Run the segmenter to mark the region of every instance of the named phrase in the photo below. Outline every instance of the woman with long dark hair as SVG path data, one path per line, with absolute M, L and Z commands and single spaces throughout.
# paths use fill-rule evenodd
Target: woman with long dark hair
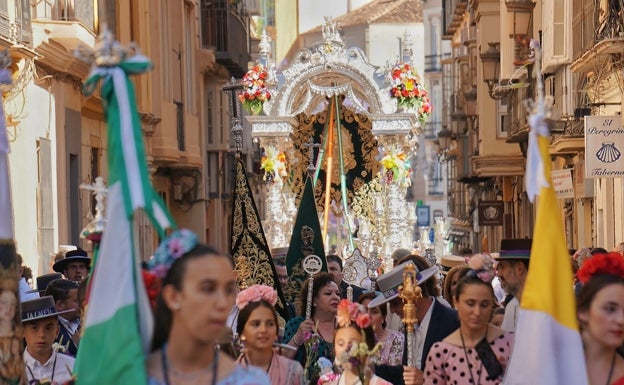
M 266 385 L 270 383 L 265 373 L 256 368 L 244 368 L 225 354 L 220 354 L 216 340 L 225 328 L 228 315 L 234 304 L 237 288 L 231 258 L 208 246 L 199 243 L 195 234 L 188 230 L 180 230 L 173 233 L 161 243 L 149 264 L 150 270 L 163 279 L 161 292 L 157 302 L 155 317 L 155 331 L 152 343 L 152 352 L 147 361 L 148 385 L 188 385 L 192 384 L 221 385 L 251 384 L 258 385 Z
M 333 362 L 333 344 L 336 326 L 335 319 L 340 297 L 340 290 L 332 275 L 328 273 L 322 272 L 313 276 L 312 302 L 308 305 L 308 288 L 311 280 L 306 280 L 302 286 L 300 297 L 301 301 L 301 313 L 305 315 L 307 306 L 311 306 L 311 318 L 296 317 L 288 321 L 285 328 L 284 341 L 296 349 L 294 352 L 284 351 L 284 355 L 299 361 L 304 368 L 307 376 L 306 380 L 315 384 L 319 374 L 318 359 L 323 356 Z

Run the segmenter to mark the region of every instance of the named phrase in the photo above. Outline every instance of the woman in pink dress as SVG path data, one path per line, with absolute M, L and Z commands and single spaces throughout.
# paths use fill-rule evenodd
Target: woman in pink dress
M 586 260 L 577 273 L 578 280 L 583 285 L 577 298 L 577 312 L 584 349 L 589 384 L 624 385 L 624 359 L 618 351 L 624 342 L 624 258 L 618 253 L 611 252 L 607 254 L 597 254 Z
M 236 330 L 242 344 L 242 351 L 237 361 L 243 366 L 254 366 L 264 370 L 268 374 L 272 385 L 301 385 L 305 383 L 303 369 L 299 362 L 280 355 L 274 347 L 278 337 L 278 317 L 274 306 L 277 301 L 277 293 L 272 287 L 255 284 L 237 294 L 236 304 L 239 310 Z
M 367 308 L 371 319 L 371 323 L 375 336 L 375 342 L 381 344 L 381 348 L 378 355 L 371 357 L 371 362 L 377 365 L 384 364 L 393 366 L 402 365 L 402 359 L 405 339 L 403 333 L 387 329 L 385 323 L 387 312 L 387 308 L 386 304 L 374 308 L 368 309 L 368 304 L 378 295 L 374 292 L 370 292 L 364 294 L 359 297 L 358 302 Z
M 467 275 L 461 278 L 457 286 L 454 301 L 460 321 L 460 328 L 452 333 L 442 341 L 433 345 L 427 357 L 424 373 L 424 385 L 443 385 L 447 384 L 468 385 L 497 385 L 502 382 L 505 366 L 510 356 L 513 346 L 514 338 L 513 333 L 507 332 L 489 323 L 496 302 L 491 280 L 495 275 L 493 267 L 493 260 L 488 254 L 477 254 L 468 261 L 470 270 Z

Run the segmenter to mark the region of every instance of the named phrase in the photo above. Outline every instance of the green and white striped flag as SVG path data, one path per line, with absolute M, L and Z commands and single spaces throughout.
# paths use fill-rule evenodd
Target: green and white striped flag
M 147 295 L 142 281 L 137 241 L 133 223 L 134 212 L 140 207 L 146 212 L 161 235 L 174 224 L 166 208 L 149 181 L 139 117 L 137 112 L 134 89 L 127 75 L 145 72 L 151 67 L 149 60 L 142 56 L 137 55 L 124 60 L 116 66 L 94 68 L 85 84 L 85 93 L 91 94 L 99 81 L 103 81 L 101 94 L 105 103 L 108 128 L 108 147 L 109 185 L 106 208 L 107 224 L 90 279 L 89 304 L 87 308 L 83 336 L 80 343 L 75 368 L 78 385 L 126 384 L 147 384 L 144 361 L 149 348 L 153 324 Z

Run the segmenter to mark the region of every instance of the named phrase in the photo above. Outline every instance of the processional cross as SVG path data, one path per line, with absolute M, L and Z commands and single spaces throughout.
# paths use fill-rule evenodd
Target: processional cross
M 308 149 L 309 164 L 306 170 L 311 178 L 313 175 L 316 169 L 316 167 L 314 164 L 314 148 L 318 148 L 321 147 L 321 143 L 315 143 L 312 137 L 310 137 L 308 142 L 301 145 L 304 147 L 307 147 Z

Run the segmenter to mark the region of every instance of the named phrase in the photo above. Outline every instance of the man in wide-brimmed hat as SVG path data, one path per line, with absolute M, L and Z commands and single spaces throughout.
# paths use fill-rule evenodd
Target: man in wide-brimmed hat
M 497 275 L 504 290 L 510 295 L 514 297 L 507 305 L 505 309 L 505 313 L 503 322 L 501 326 L 505 331 L 515 331 L 519 305 L 527 275 L 532 244 L 532 239 L 503 239 L 501 242 L 500 252 L 497 258 Z
M 63 274 L 66 279 L 77 282 L 81 281 L 87 277 L 90 267 L 91 259 L 85 250 L 78 248 L 75 250 L 71 250 L 66 253 L 64 258 L 54 263 L 53 270 Z
M 436 266 L 430 267 L 425 259 L 416 255 L 409 255 L 401 259 L 402 263 L 389 272 L 379 277 L 376 283 L 381 293 L 369 303 L 367 307 L 372 308 L 389 303 L 390 311 L 403 318 L 403 305 L 399 295 L 398 289 L 403 283 L 403 273 L 407 264 L 415 265 L 417 283 L 422 288 L 422 297 L 416 303 L 416 314 L 419 321 L 413 342 L 413 351 L 408 352 L 404 346 L 404 364 L 407 364 L 407 355 L 411 354 L 417 367 L 404 370 L 403 366 L 393 366 L 381 365 L 377 366 L 375 371 L 377 375 L 393 383 L 408 383 L 423 384 L 423 369 L 428 352 L 433 344 L 442 340 L 460 326 L 456 311 L 441 303 L 436 299 L 438 292 L 435 274 L 439 271 Z

